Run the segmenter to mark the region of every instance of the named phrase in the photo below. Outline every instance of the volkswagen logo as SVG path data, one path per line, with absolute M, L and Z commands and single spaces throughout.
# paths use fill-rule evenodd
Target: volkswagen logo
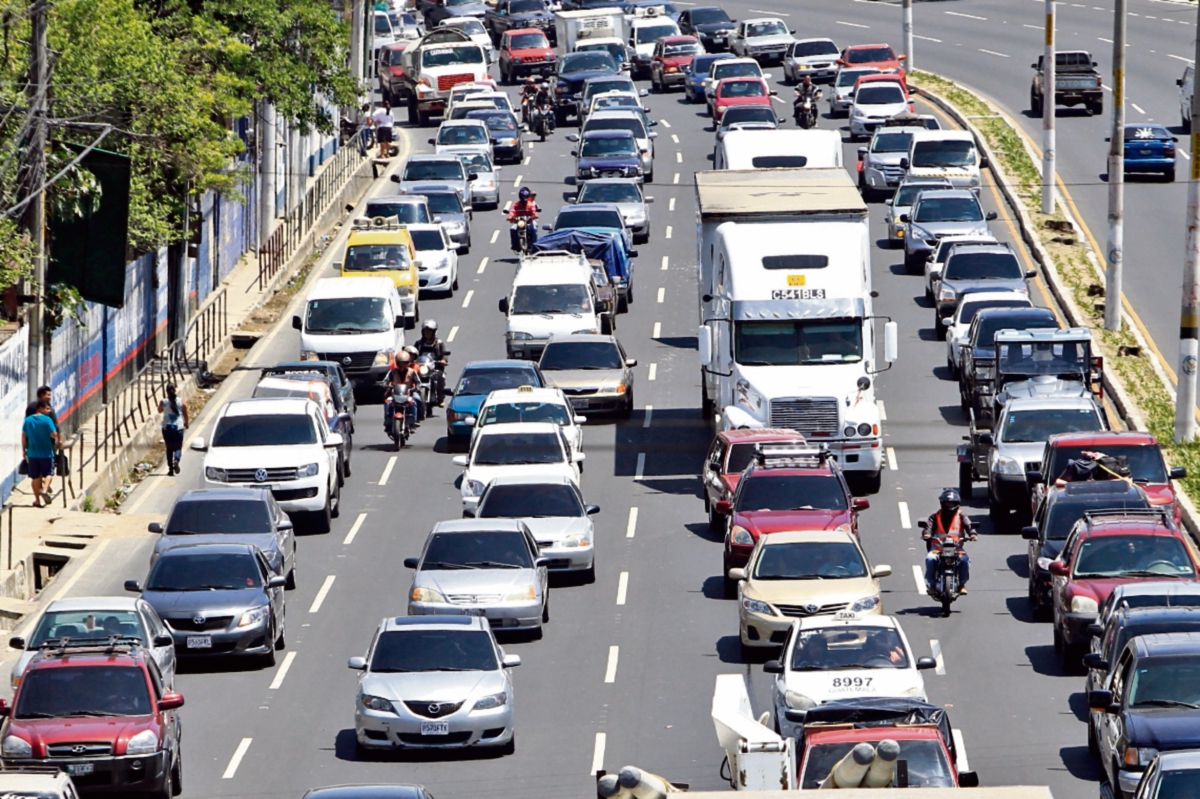
M 441 710 L 441 704 L 435 702 L 429 704 L 427 709 L 430 714 L 435 716 L 439 714 Z
M 206 617 L 202 615 L 198 615 L 192 618 L 195 625 L 203 625 L 206 621 Z
M 83 754 L 87 751 L 87 747 L 82 744 L 78 744 L 73 746 L 71 750 L 73 754 L 79 755 Z
M 810 604 L 806 606 L 806 610 L 811 614 L 815 614 L 819 610 L 819 606 L 816 604 Z
M 267 480 L 268 475 L 266 470 L 262 468 L 258 468 L 254 474 L 254 478 L 256 482 L 263 482 Z
M 342 359 L 343 366 L 347 366 L 351 365 L 352 361 L 351 357 L 347 356 Z

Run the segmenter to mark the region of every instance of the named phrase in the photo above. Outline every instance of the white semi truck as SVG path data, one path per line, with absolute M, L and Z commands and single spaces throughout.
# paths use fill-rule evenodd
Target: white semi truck
M 881 419 L 875 396 L 875 376 L 897 358 L 897 324 L 885 319 L 882 349 L 877 340 L 871 281 L 868 211 L 852 180 L 843 169 L 708 170 L 696 173 L 699 317 L 698 339 L 704 415 L 722 429 L 762 427 L 793 428 L 831 452 L 849 477 L 857 477 L 868 491 L 877 490 L 883 459 Z

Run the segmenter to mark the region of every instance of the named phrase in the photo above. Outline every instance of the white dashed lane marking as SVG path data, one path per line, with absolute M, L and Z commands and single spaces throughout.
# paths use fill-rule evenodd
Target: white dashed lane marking
M 638 517 L 638 508 L 634 506 L 630 508 L 627 525 L 626 538 L 631 538 L 635 537 Z M 644 453 L 639 453 L 639 464 L 644 463 Z
M 329 592 L 336 578 L 336 575 L 328 575 L 313 601 L 308 612 L 313 615 L 319 611 Z
M 223 779 L 232 779 L 252 742 L 253 738 L 243 738 L 236 749 L 225 771 L 222 776 Z
M 940 641 L 936 639 L 930 639 L 931 652 L 937 664 L 934 672 L 938 675 L 944 676 L 946 673 L 945 663 Z
M 616 600 L 616 605 L 621 606 L 625 605 L 627 594 L 629 573 L 626 571 L 620 572 Z
M 395 466 L 397 461 L 397 456 L 390 456 L 378 483 L 381 487 L 386 486 L 391 473 Z
M 608 658 L 604 681 L 607 684 L 615 683 L 615 679 L 617 670 L 619 655 L 619 648 L 616 644 L 609 648 Z
M 364 512 L 359 514 L 343 541 L 344 546 L 352 543 L 360 529 L 368 514 Z
M 906 501 L 900 501 L 898 504 L 898 510 L 902 529 L 911 529 L 911 520 L 908 506 Z
M 281 687 L 296 656 L 296 651 L 289 651 L 286 655 L 277 671 L 275 676 L 268 690 L 276 690 Z

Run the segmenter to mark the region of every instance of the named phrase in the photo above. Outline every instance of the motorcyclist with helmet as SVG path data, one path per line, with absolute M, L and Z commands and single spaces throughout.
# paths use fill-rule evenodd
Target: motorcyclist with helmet
M 812 103 L 814 121 L 816 116 L 817 102 L 821 96 L 821 90 L 816 87 L 812 82 L 810 76 L 806 75 L 796 89 L 793 101 L 793 109 L 797 124 L 800 124 L 800 110 L 805 100 L 810 99 Z
M 953 543 L 959 552 L 958 579 L 961 594 L 967 594 L 966 586 L 969 578 L 969 557 L 965 550 L 965 540 L 977 540 L 974 524 L 961 509 L 961 499 L 957 489 L 947 487 L 939 497 L 940 508 L 928 518 L 922 537 L 927 543 L 927 553 L 924 566 L 926 590 L 932 592 L 940 550 L 945 543 Z
M 421 417 L 422 408 L 420 394 L 417 388 L 417 376 L 411 347 L 406 347 L 396 354 L 393 364 L 385 378 L 388 396 L 392 398 L 394 389 L 400 387 L 406 388 L 408 395 L 414 401 L 406 406 L 405 413 L 408 417 L 410 427 L 414 428 Z M 389 416 L 391 408 L 385 401 L 384 410 L 384 426 L 386 431 L 391 420 Z
M 423 322 L 420 339 L 415 344 L 418 357 L 428 354 L 432 356 L 436 365 L 431 381 L 430 390 L 431 394 L 430 405 L 441 406 L 445 384 L 444 377 L 444 369 L 447 363 L 447 354 L 443 343 L 437 336 L 438 325 L 435 320 L 430 319 Z
M 539 90 L 536 78 L 532 75 L 529 75 L 522 87 L 521 95 L 522 121 L 528 125 L 531 119 L 531 109 L 536 100 Z
M 545 108 L 547 111 L 546 116 L 547 130 L 552 133 L 556 128 L 556 119 L 553 111 L 554 107 L 554 99 L 549 82 L 543 81 L 539 85 L 533 101 L 535 108 Z
M 527 227 L 530 248 L 537 240 L 536 221 L 541 209 L 536 205 L 536 195 L 527 187 L 523 187 L 519 190 L 518 199 L 511 207 L 508 214 L 508 220 L 511 224 L 510 231 L 511 249 L 515 252 L 521 251 L 518 236 L 517 220 L 524 219 Z

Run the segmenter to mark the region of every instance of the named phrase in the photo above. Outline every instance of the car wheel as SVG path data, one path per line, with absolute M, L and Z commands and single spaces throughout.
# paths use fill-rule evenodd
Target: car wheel
M 1053 646 L 1055 653 L 1061 657 L 1063 650 L 1063 641 L 1057 624 L 1054 625 L 1053 632 Z
M 310 516 L 313 532 L 320 533 L 328 533 L 332 525 L 332 513 L 329 499 L 327 499 L 324 509 L 319 511 L 313 512 Z
M 171 788 L 171 795 L 176 796 L 180 795 L 183 789 L 182 770 L 182 754 L 177 748 L 170 771 L 172 783 Z
M 264 669 L 276 666 L 276 659 L 275 648 L 273 642 L 275 637 L 274 633 L 275 627 L 274 619 L 272 618 L 268 640 L 267 651 L 262 657 L 262 662 Z
M 284 650 L 286 647 L 286 620 L 284 625 L 280 628 L 277 636 L 274 641 L 274 649 L 278 651 Z
M 738 581 L 733 580 L 726 576 L 727 577 L 723 577 L 723 591 L 725 599 L 733 599 L 737 597 L 737 589 Z
M 542 613 L 542 623 L 548 623 L 550 619 L 550 604 L 549 593 L 547 592 L 545 596 Z
M 973 498 L 972 464 L 968 463 L 959 463 L 959 491 L 961 496 L 964 501 L 968 501 Z
M 295 590 L 296 586 L 296 567 L 294 563 L 293 566 L 286 576 L 287 582 L 285 586 L 285 590 Z
M 341 486 L 339 485 L 336 490 L 333 498 L 331 501 L 330 511 L 329 515 L 331 519 L 340 517 L 340 494 Z
M 1164 172 L 1164 179 L 1168 182 L 1174 182 L 1176 178 L 1176 171 L 1174 167 L 1171 167 L 1170 169 Z
M 351 476 L 351 454 L 353 447 L 352 435 L 350 433 L 346 433 L 346 456 L 344 457 L 343 468 L 343 477 L 347 477 Z
M 628 419 L 632 413 L 634 405 L 634 397 L 633 392 L 631 389 L 626 395 L 626 400 L 621 412 L 621 417 Z
M 714 506 L 710 504 L 710 508 L 708 512 L 708 523 L 710 532 L 715 535 L 724 536 L 726 529 L 728 520 L 724 515 L 717 512 Z
M 1099 789 L 1099 793 L 1100 799 L 1116 799 L 1114 791 L 1110 783 L 1106 780 L 1102 780 Z
M 1099 755 L 1099 748 L 1093 724 L 1089 718 L 1087 725 L 1087 744 L 1089 752 L 1094 755 Z M 1103 786 L 1102 784 L 1101 795 L 1103 798 Z
M 513 755 L 515 752 L 515 731 L 508 742 L 501 747 L 501 751 L 503 755 Z
M 408 123 L 411 125 L 417 125 L 419 120 L 417 100 L 415 96 L 410 96 L 407 106 L 408 116 Z
M 940 341 L 944 341 L 946 336 L 946 328 L 942 323 L 942 319 L 939 314 L 935 310 L 934 323 L 936 339 Z
M 174 789 L 173 776 L 173 770 L 168 768 L 164 776 L 163 783 L 160 789 L 154 792 L 151 796 L 159 797 L 166 799 L 176 796 L 178 792 Z

